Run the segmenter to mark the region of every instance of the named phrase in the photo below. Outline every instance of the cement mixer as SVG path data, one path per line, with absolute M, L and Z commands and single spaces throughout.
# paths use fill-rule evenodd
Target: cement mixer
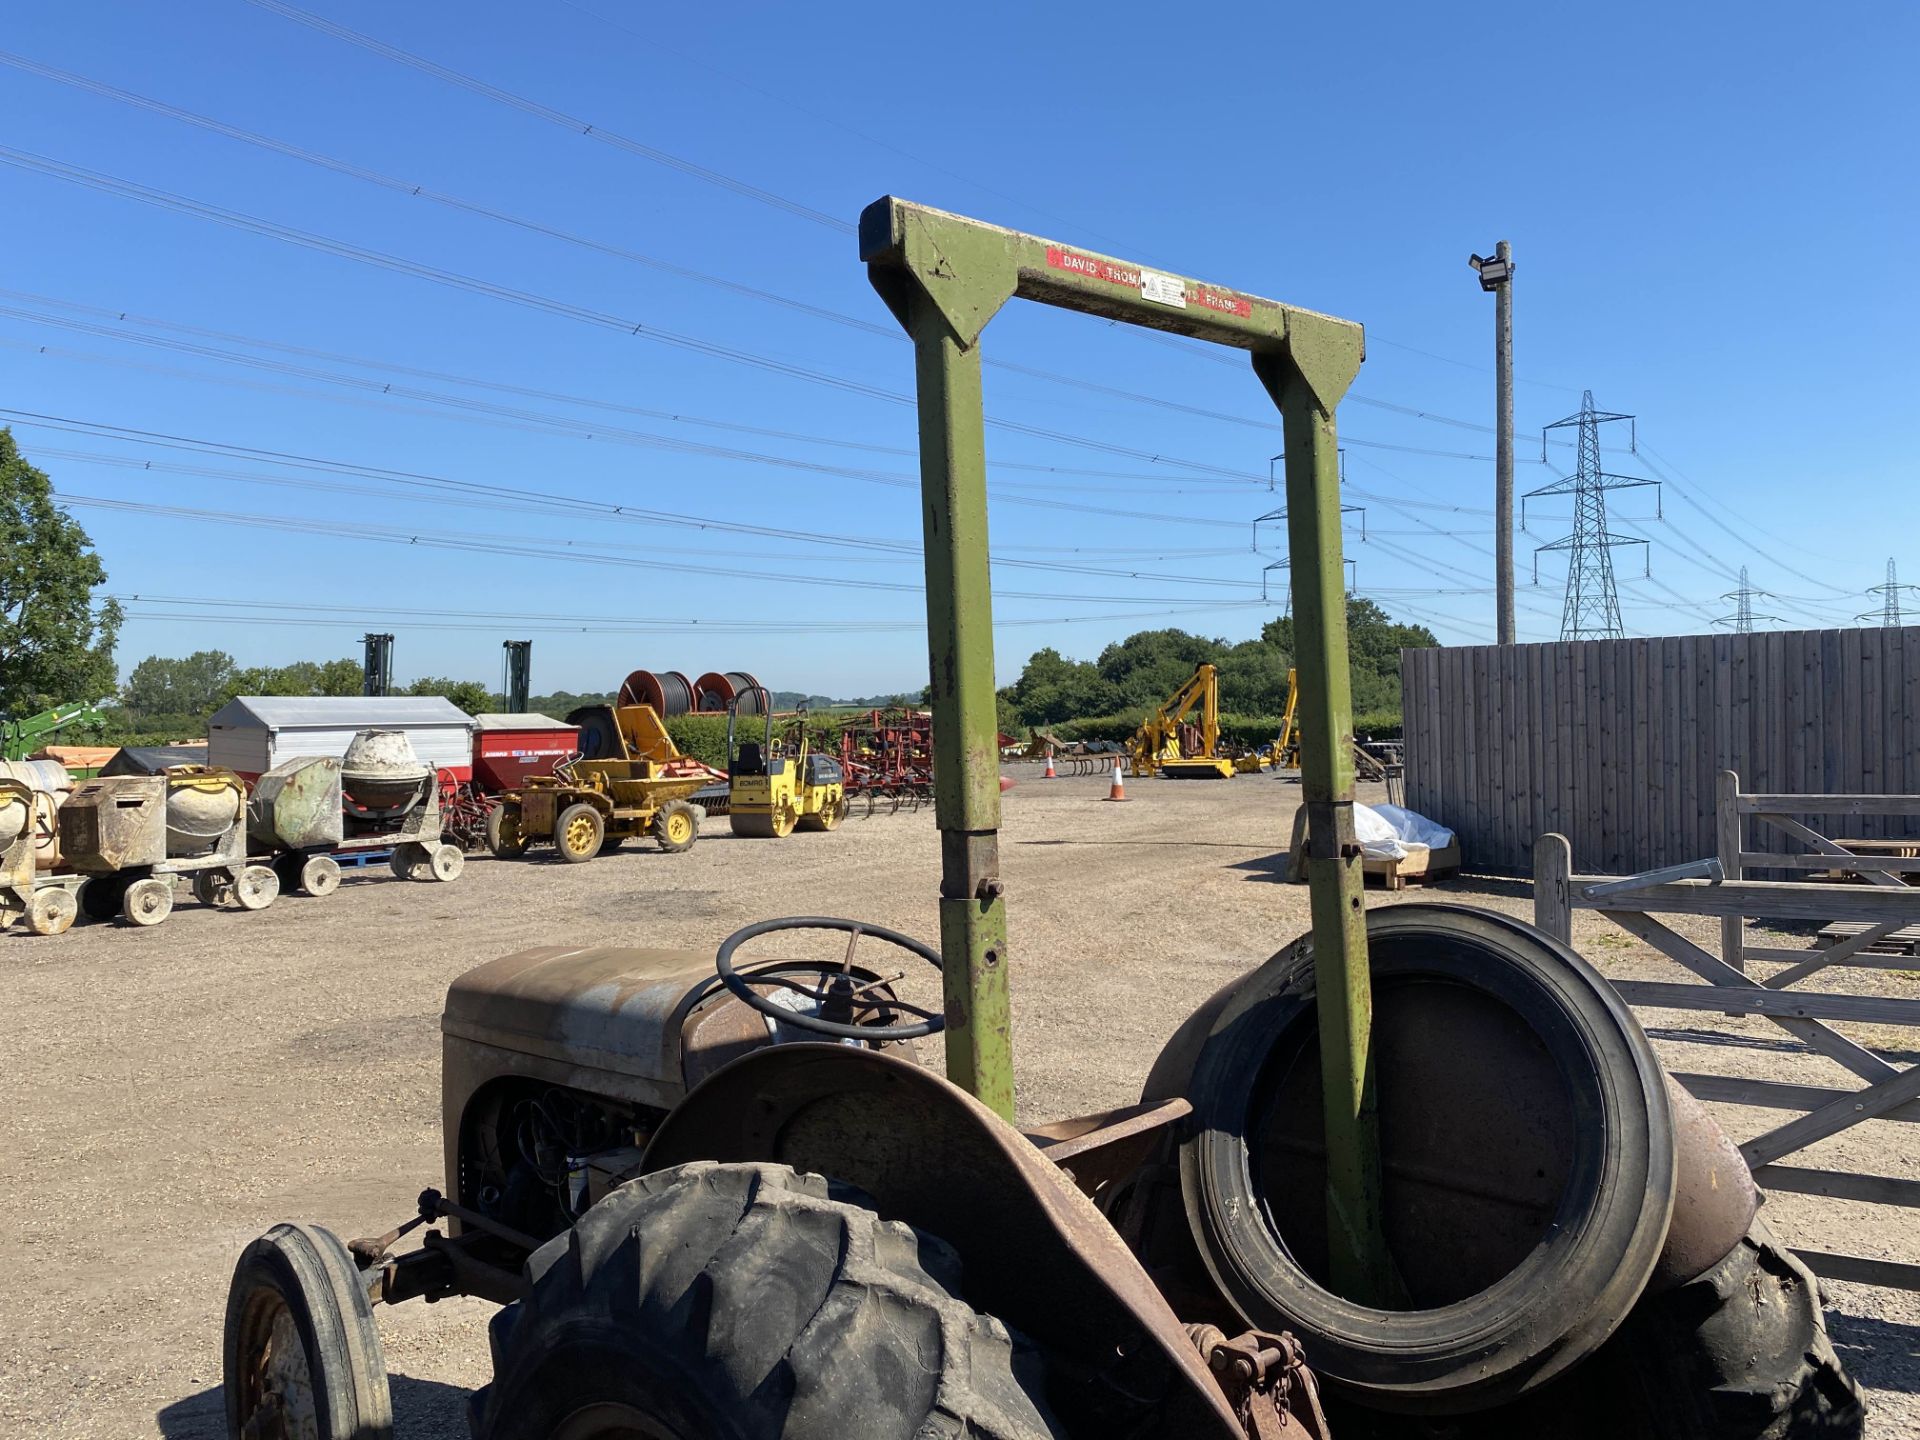
M 282 885 L 313 897 L 331 894 L 342 882 L 338 855 L 391 849 L 390 868 L 398 878 L 449 882 L 459 877 L 465 863 L 460 848 L 442 841 L 441 797 L 435 769 L 420 761 L 404 731 L 370 729 L 357 732 L 343 756 L 296 756 L 282 761 L 256 780 L 248 809 L 247 830 L 255 847 L 273 853 L 272 865 Z
M 117 914 L 131 925 L 147 927 L 163 923 L 173 910 L 177 877 L 192 875 L 195 896 L 205 904 L 232 901 L 248 911 L 268 908 L 279 893 L 278 878 L 269 867 L 249 863 L 246 852 L 246 784 L 238 774 L 220 767 L 176 766 L 156 775 L 100 777 L 82 783 L 58 810 L 61 862 L 67 871 L 88 877 L 77 896 L 79 909 L 93 919 L 108 920 Z

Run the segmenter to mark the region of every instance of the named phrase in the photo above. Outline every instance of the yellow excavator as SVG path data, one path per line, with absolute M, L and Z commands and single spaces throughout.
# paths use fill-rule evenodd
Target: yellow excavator
M 1218 698 L 1219 693 L 1217 668 L 1210 663 L 1201 663 L 1187 681 L 1143 723 L 1127 743 L 1131 774 L 1138 776 L 1158 775 L 1171 779 L 1230 779 L 1237 773 L 1234 760 L 1219 754 Z M 1187 719 L 1197 706 L 1200 713 L 1197 725 Z
M 783 838 L 797 829 L 826 831 L 834 829 L 847 814 L 843 769 L 834 757 L 811 752 L 804 709 L 786 718 L 776 738 L 772 703 L 765 689 L 755 686 L 745 694 L 757 694 L 765 728 L 759 740 L 737 738 L 737 711 L 742 695 L 729 705 L 727 742 L 730 826 L 736 835 L 760 838 Z

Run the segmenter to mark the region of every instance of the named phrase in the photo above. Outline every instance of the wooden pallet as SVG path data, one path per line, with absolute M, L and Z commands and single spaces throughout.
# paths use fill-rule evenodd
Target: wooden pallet
M 1399 890 L 1410 884 L 1436 884 L 1456 878 L 1460 868 L 1460 849 L 1457 841 L 1438 850 L 1431 850 L 1425 847 L 1412 847 L 1409 854 L 1398 859 L 1366 856 L 1362 859 L 1363 874 L 1369 882 L 1377 881 L 1382 889 Z
M 1883 955 L 1910 956 L 1920 955 L 1920 926 L 1908 926 L 1891 933 L 1867 948 L 1867 953 Z M 1872 927 L 1862 922 L 1836 921 L 1823 926 L 1816 935 L 1816 945 L 1821 948 L 1827 948 L 1853 937 Z
M 1414 846 L 1408 855 L 1399 859 L 1362 856 L 1363 879 L 1387 890 L 1400 890 L 1411 884 L 1436 884 L 1458 877 L 1461 860 L 1457 837 L 1454 842 L 1438 850 Z M 1303 804 L 1296 812 L 1285 877 L 1291 883 L 1305 882 L 1306 810 Z

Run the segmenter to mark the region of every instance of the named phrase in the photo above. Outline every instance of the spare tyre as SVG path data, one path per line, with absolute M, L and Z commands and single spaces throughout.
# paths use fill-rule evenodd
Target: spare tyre
M 1380 1308 L 1336 1294 L 1328 1282 L 1323 1115 L 1311 936 L 1277 955 L 1219 1004 L 1183 1091 L 1196 1108 L 1180 1150 L 1181 1188 L 1195 1244 L 1221 1293 L 1254 1328 L 1297 1333 L 1320 1376 L 1369 1407 L 1433 1414 L 1483 1409 L 1540 1387 L 1594 1351 L 1614 1332 L 1647 1285 L 1668 1228 L 1676 1179 L 1673 1133 L 1663 1075 L 1642 1030 L 1605 980 L 1568 947 L 1510 917 L 1458 907 L 1406 903 L 1367 914 L 1385 1234 L 1405 1297 L 1399 1308 Z

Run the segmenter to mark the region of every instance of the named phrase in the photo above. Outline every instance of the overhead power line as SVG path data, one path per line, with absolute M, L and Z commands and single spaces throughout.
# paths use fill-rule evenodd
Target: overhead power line
M 247 0 L 251 4 L 488 99 L 758 203 L 845 235 L 853 234 L 856 228 L 849 222 L 735 177 L 634 139 L 612 129 L 559 110 L 277 0 Z

